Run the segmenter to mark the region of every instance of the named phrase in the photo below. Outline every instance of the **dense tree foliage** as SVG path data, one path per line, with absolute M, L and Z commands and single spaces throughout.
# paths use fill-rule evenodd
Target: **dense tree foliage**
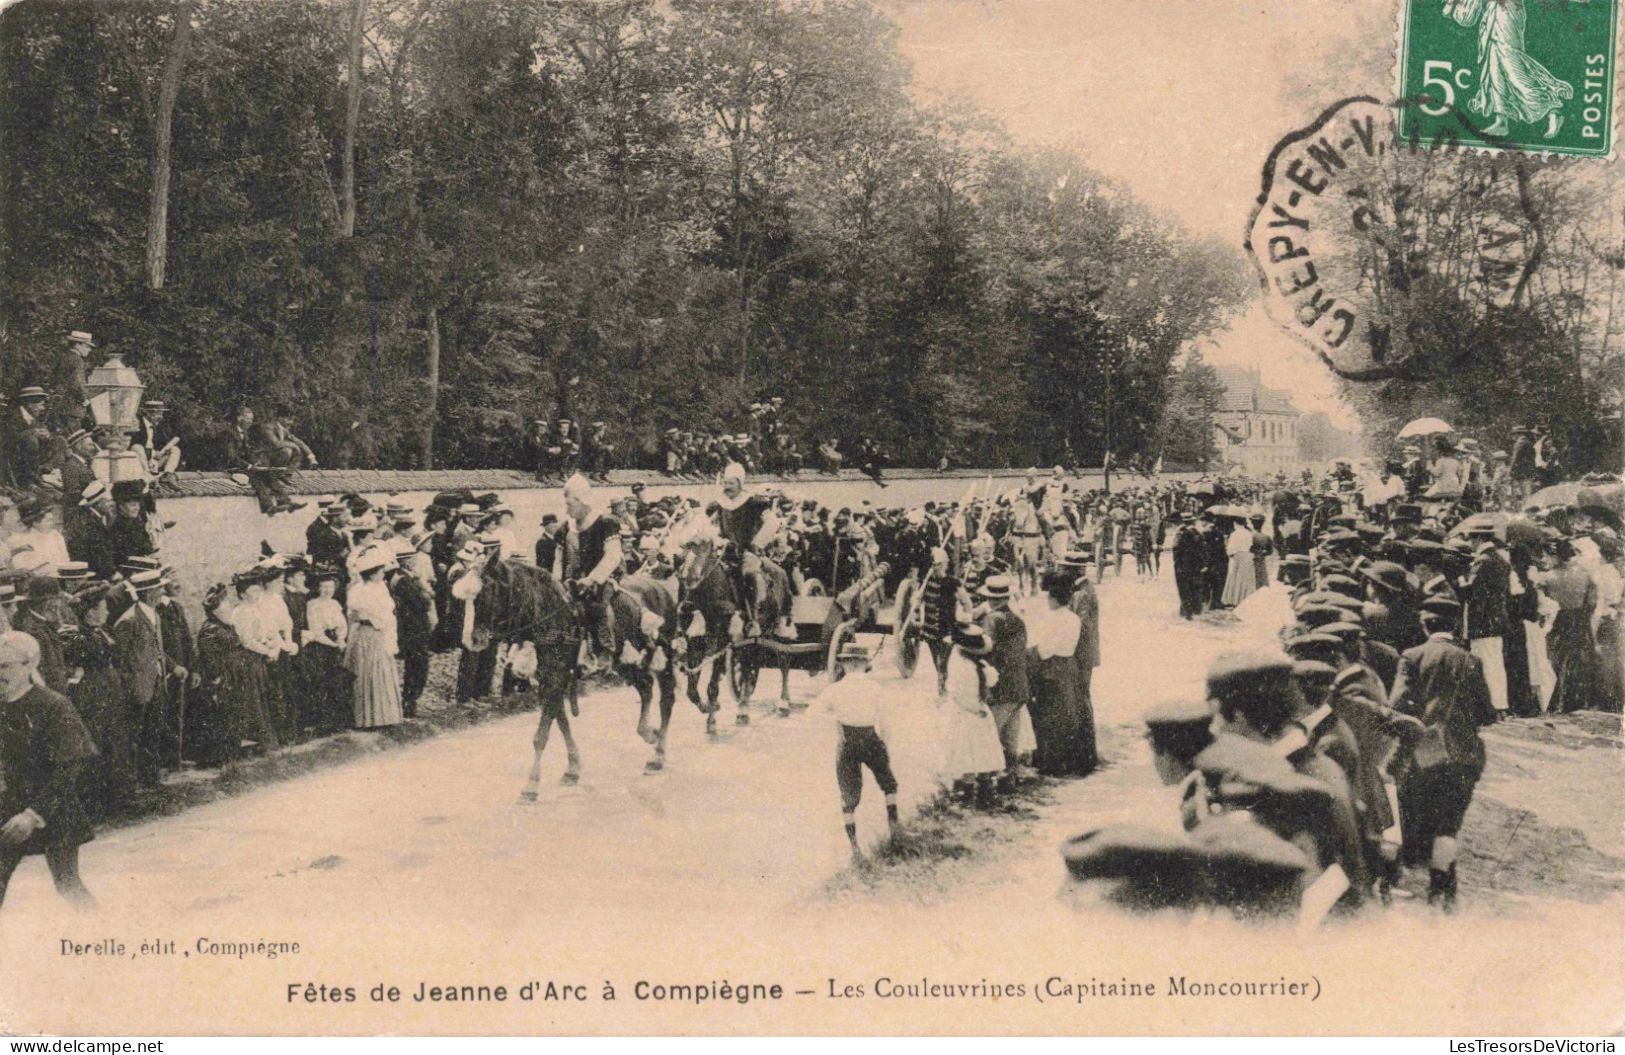
M 293 424 L 331 462 L 391 466 L 512 464 L 525 421 L 567 415 L 610 420 L 623 450 L 651 451 L 662 427 L 733 425 L 751 400 L 781 393 L 805 437 L 874 435 L 903 461 L 1015 462 L 1162 453 L 1165 405 L 1181 349 L 1221 323 L 1249 292 L 1238 253 L 1188 239 L 1067 154 L 1017 151 L 983 114 L 917 102 L 889 20 L 867 0 L 278 0 L 114 0 L 95 4 L 26 0 L 0 15 L 3 230 L 0 347 L 4 386 L 71 383 L 61 334 L 83 328 L 122 353 L 173 406 L 182 431 L 204 437 L 239 402 L 287 404 Z M 149 281 L 155 191 L 168 182 L 161 283 Z

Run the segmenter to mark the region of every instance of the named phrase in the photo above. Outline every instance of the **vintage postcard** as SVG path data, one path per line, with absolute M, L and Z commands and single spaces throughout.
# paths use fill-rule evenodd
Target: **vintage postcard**
M 1618 0 L 18 0 L 0 9 L 0 1025 L 6 1036 L 1121 1035 L 1612 1037 L 1625 1027 L 1625 559 L 1625 181 L 1617 157 Z

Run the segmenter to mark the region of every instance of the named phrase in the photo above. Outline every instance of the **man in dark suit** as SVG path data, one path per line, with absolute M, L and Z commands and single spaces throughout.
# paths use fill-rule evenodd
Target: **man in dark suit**
M 306 528 L 306 554 L 312 564 L 339 570 L 343 574 L 350 549 L 350 540 L 344 529 L 348 516 L 348 509 L 343 502 L 335 501 L 322 507 L 319 516 Z
M 1508 631 L 1509 619 L 1511 567 L 1493 536 L 1488 535 L 1477 546 L 1465 584 L 1465 633 L 1470 651 L 1482 664 L 1492 703 L 1497 713 L 1504 714 L 1508 706 L 1507 678 L 1504 660 L 1503 640 Z
M 154 608 L 158 616 L 159 633 L 166 655 L 172 664 L 167 687 L 167 697 L 172 703 L 174 725 L 166 724 L 163 739 L 164 757 L 178 759 L 185 746 L 185 726 L 190 687 L 197 679 L 188 673 L 196 668 L 195 657 L 196 642 L 191 625 L 180 600 L 178 584 L 172 578 L 172 569 L 160 568 L 161 589 L 157 591 Z
M 63 534 L 70 558 L 87 564 L 98 579 L 111 579 L 117 568 L 110 531 L 113 508 L 110 492 L 101 481 L 93 478 L 70 505 L 64 502 Z
M 246 475 L 259 503 L 261 512 L 270 515 L 282 512 L 291 512 L 305 505 L 291 501 L 286 490 L 287 456 L 281 452 L 275 437 L 281 430 L 271 432 L 256 426 L 254 411 L 244 405 L 239 410 L 225 440 L 227 466 Z
M 1480 660 L 1457 644 L 1454 636 L 1461 606 L 1447 597 L 1433 597 L 1423 603 L 1421 621 L 1429 639 L 1423 644 L 1403 653 L 1391 703 L 1398 712 L 1419 718 L 1427 729 L 1414 754 L 1414 765 L 1400 785 L 1400 801 L 1405 833 L 1405 857 L 1417 863 L 1426 855 L 1430 865 L 1429 902 L 1450 910 L 1456 898 L 1457 836 L 1486 758 L 1478 728 L 1494 723 L 1497 717 Z
M 65 521 L 71 509 L 76 508 L 86 489 L 97 478 L 90 462 L 98 452 L 95 436 L 90 430 L 81 428 L 70 434 L 65 442 L 66 452 L 59 467 Z
M 35 575 L 27 583 L 25 601 L 11 618 L 12 628 L 34 637 L 36 644 L 35 668 L 46 687 L 65 694 L 68 674 L 64 657 L 61 630 L 74 621 L 70 612 L 66 610 L 59 580 L 54 574 Z
M 1008 608 L 1014 585 L 1007 575 L 994 575 L 985 580 L 977 593 L 989 607 L 981 623 L 988 640 L 988 664 L 997 672 L 997 681 L 989 693 L 988 706 L 993 715 L 1005 756 L 1006 771 L 1002 781 L 1008 786 L 1016 775 L 1018 760 L 1017 741 L 1021 708 L 1027 706 L 1031 696 L 1027 665 L 1027 634 L 1024 620 Z
M 427 682 L 432 637 L 437 624 L 437 618 L 433 592 L 419 577 L 403 568 L 394 574 L 390 589 L 395 600 L 398 654 L 403 662 L 402 707 L 405 718 L 415 718 L 418 704 Z M 408 551 L 400 555 L 401 562 L 407 561 L 414 551 Z
M 1346 768 L 1333 757 L 1327 736 L 1305 735 L 1298 719 L 1310 711 L 1296 680 L 1292 661 L 1269 653 L 1233 652 L 1217 657 L 1207 672 L 1207 695 L 1219 714 L 1218 741 L 1232 735 L 1269 746 L 1276 755 L 1285 759 L 1297 773 L 1320 782 L 1329 794 L 1330 812 L 1315 819 L 1311 834 L 1320 866 L 1328 870 L 1334 865 L 1341 869 L 1348 886 L 1338 900 L 1351 909 L 1363 903 L 1370 876 L 1355 805 L 1355 793 Z
M 5 416 L 0 429 L 5 457 L 4 478 L 13 487 L 20 490 L 32 490 L 40 485 L 42 475 L 49 467 L 45 464 L 49 431 L 43 417 L 48 397 L 46 390 L 36 384 L 19 389 L 14 406 Z
M 1188 620 L 1204 611 L 1205 590 L 1203 571 L 1206 559 L 1204 541 L 1198 530 L 1186 521 L 1184 515 L 1176 513 L 1171 518 L 1177 525 L 1172 547 L 1172 557 L 1176 587 L 1180 601 L 1180 616 Z
M 8 631 L 0 634 L 0 771 L 6 778 L 0 782 L 0 904 L 13 873 L 25 856 L 43 854 L 57 891 L 81 910 L 96 907 L 79 874 L 79 847 L 93 836 L 79 796 L 80 769 L 98 751 L 69 699 L 37 682 L 38 643 L 27 633 Z
M 143 784 L 156 785 L 160 779 L 170 724 L 169 717 L 168 681 L 173 676 L 186 676 L 187 671 L 173 662 L 166 654 L 156 602 L 162 590 L 162 575 L 157 570 L 133 573 L 128 579 L 137 599 L 117 620 L 111 630 L 115 648 L 115 663 L 126 692 L 126 704 L 131 727 L 136 730 L 138 771 Z
M 292 469 L 317 468 L 318 462 L 311 448 L 291 431 L 283 419 L 285 411 L 278 406 L 270 412 L 264 421 L 254 427 L 253 434 L 263 463 L 280 468 Z
M 1367 581 L 1367 604 L 1364 610 L 1364 624 L 1369 640 L 1388 646 L 1394 653 L 1397 666 L 1397 654 L 1422 643 L 1425 639 L 1419 623 L 1419 610 L 1415 604 L 1413 584 L 1408 572 L 1399 563 L 1379 560 L 1363 565 L 1360 572 Z M 1391 671 L 1383 679 L 1391 690 Z

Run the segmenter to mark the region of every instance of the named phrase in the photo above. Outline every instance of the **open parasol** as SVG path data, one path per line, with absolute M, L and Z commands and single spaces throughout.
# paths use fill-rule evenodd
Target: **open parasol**
M 1401 439 L 1421 437 L 1453 432 L 1453 427 L 1441 419 L 1433 417 L 1427 417 L 1414 420 L 1403 427 L 1398 433 L 1396 438 Z
M 1450 537 L 1467 534 L 1488 525 L 1496 537 L 1510 543 L 1527 542 L 1537 546 L 1541 545 L 1544 537 L 1541 527 L 1529 518 L 1505 512 L 1477 512 L 1458 523 L 1449 532 Z
M 1581 480 L 1564 482 L 1540 489 L 1524 501 L 1523 508 L 1527 510 L 1561 507 L 1590 507 L 1607 509 L 1617 513 L 1625 511 L 1625 486 L 1616 481 L 1604 481 L 1590 482 Z

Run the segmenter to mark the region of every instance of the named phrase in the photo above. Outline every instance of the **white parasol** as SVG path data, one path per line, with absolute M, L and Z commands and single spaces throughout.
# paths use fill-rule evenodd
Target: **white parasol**
M 1429 417 L 1411 421 L 1399 431 L 1396 438 L 1401 439 L 1430 436 L 1438 434 L 1449 433 L 1454 431 L 1451 425 L 1439 418 Z

